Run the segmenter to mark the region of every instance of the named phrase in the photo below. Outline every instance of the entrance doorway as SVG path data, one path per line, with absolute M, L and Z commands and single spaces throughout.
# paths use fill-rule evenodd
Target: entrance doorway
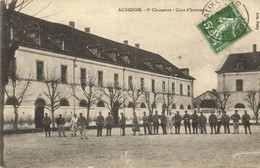
M 44 117 L 44 111 L 45 101 L 42 99 L 37 99 L 35 103 L 35 128 L 42 128 L 42 121 Z

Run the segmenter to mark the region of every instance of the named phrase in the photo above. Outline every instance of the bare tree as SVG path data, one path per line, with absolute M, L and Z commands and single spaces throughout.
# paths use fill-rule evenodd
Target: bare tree
M 260 95 L 259 91 L 248 91 L 244 100 L 248 103 L 249 108 L 252 109 L 253 112 L 256 118 L 256 123 L 258 126 L 258 121 L 260 106 Z
M 216 99 L 216 102 L 217 108 L 221 110 L 222 113 L 225 111 L 227 102 L 228 102 L 230 95 L 231 95 L 227 88 L 224 88 L 222 92 L 218 92 L 214 90 L 214 91 L 211 92 L 215 95 Z
M 149 112 L 153 114 L 153 110 L 155 109 L 158 102 L 160 101 L 159 92 L 151 92 L 148 90 L 147 90 L 143 92 L 144 98 L 148 108 Z
M 94 88 L 98 87 L 96 85 L 96 81 L 94 77 L 88 77 L 86 81 L 81 81 L 81 84 L 80 89 L 77 86 L 73 85 L 72 86 L 72 96 L 74 97 L 80 102 L 82 101 L 78 95 L 77 94 L 77 89 L 76 91 L 77 87 L 83 94 L 86 99 L 87 115 L 87 121 L 88 121 L 87 125 L 89 125 L 89 116 L 91 107 L 96 103 L 96 101 L 100 99 L 100 95 L 98 91 Z
M 106 86 L 107 87 L 100 88 L 101 94 L 102 94 L 101 99 L 103 100 L 106 105 L 106 106 L 111 113 L 114 117 L 115 122 L 117 125 L 118 121 L 118 115 L 117 113 L 123 103 L 125 102 L 126 98 L 125 99 L 123 95 L 123 91 L 122 89 L 117 87 L 115 88 L 112 82 L 108 82 Z
M 133 105 L 133 114 L 135 111 L 136 107 L 140 104 L 139 100 L 141 96 L 143 93 L 143 91 L 135 86 L 133 86 L 133 88 L 128 91 L 128 94 L 132 101 Z
M 8 98 L 13 100 L 12 101 L 11 104 L 14 110 L 15 117 L 14 118 L 14 132 L 17 132 L 18 130 L 18 109 L 20 106 L 29 96 L 27 93 L 29 87 L 32 82 L 32 77 L 31 73 L 29 73 L 29 77 L 25 79 L 20 76 L 22 75 L 15 74 L 15 72 L 13 72 L 14 74 L 12 76 L 11 80 L 11 84 L 7 86 L 10 86 L 10 89 L 5 88 L 5 92 Z M 15 71 L 14 69 L 13 71 Z
M 162 109 L 166 110 L 167 114 L 168 115 L 172 108 L 172 106 L 174 102 L 174 95 L 171 93 L 165 93 L 167 94 L 163 94 L 163 98 L 162 98 L 164 106 L 164 108 Z

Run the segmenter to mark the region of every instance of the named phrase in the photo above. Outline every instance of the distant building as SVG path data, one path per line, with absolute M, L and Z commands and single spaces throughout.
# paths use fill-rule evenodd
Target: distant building
M 35 128 L 41 127 L 41 120 L 45 112 L 50 112 L 45 109 L 46 105 L 50 103 L 44 92 L 45 87 L 44 78 L 54 75 L 60 79 L 61 87 L 64 93 L 61 97 L 61 107 L 56 111 L 56 115 L 62 113 L 65 118 L 69 120 L 73 113 L 82 113 L 86 116 L 86 100 L 82 94 L 78 93 L 81 97 L 81 101 L 76 100 L 71 94 L 71 85 L 76 85 L 80 87 L 82 81 L 87 81 L 89 76 L 94 77 L 97 81 L 97 87 L 106 87 L 107 82 L 112 82 L 114 87 L 122 90 L 124 95 L 127 99 L 124 105 L 113 115 L 116 119 L 119 112 L 125 112 L 127 117 L 130 117 L 132 113 L 132 103 L 127 93 L 135 86 L 143 91 L 144 88 L 152 92 L 158 92 L 161 99 L 166 95 L 174 95 L 174 101 L 171 106 L 176 110 L 192 109 L 193 91 L 193 82 L 195 79 L 189 75 L 189 68 L 180 69 L 159 55 L 142 49 L 138 43 L 135 47 L 128 45 L 128 40 L 123 43 L 119 43 L 90 33 L 90 29 L 86 27 L 85 32 L 75 29 L 75 22 L 70 22 L 70 26 L 50 22 L 33 17 L 20 13 L 14 12 L 11 17 L 10 34 L 10 38 L 12 42 L 18 45 L 15 55 L 16 67 L 17 72 L 26 80 L 28 74 L 32 74 L 33 78 L 33 82 L 29 89 L 28 97 L 19 108 L 19 117 L 20 125 L 26 125 L 28 120 L 31 122 L 28 127 Z M 91 109 L 90 116 L 93 120 L 100 110 L 106 115 L 108 111 L 103 101 L 99 99 Z M 13 110 L 10 105 L 15 100 L 11 98 L 6 100 L 5 113 L 5 121 L 6 125 L 12 123 L 13 119 Z M 144 98 L 140 98 L 139 103 L 136 110 L 140 116 L 143 111 L 148 111 Z M 161 100 L 156 106 L 155 109 L 161 112 L 165 106 Z M 10 92 L 11 86 L 11 82 L 9 82 L 7 87 Z

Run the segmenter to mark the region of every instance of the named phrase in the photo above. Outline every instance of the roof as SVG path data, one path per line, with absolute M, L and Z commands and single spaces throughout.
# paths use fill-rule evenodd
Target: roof
M 230 54 L 226 60 L 223 65 L 220 69 L 215 72 L 219 74 L 222 73 L 248 72 L 260 71 L 260 52 L 256 52 L 257 51 L 253 52 L 247 53 L 242 53 Z
M 50 22 L 21 13 L 13 12 L 11 16 L 11 26 L 13 29 L 15 38 L 12 40 L 20 45 L 58 53 L 61 53 L 65 55 L 72 56 L 85 59 L 94 60 L 111 64 L 120 65 L 118 66 L 128 67 L 170 76 L 170 75 L 175 76 L 178 74 L 178 77 L 191 80 L 195 80 L 196 79 L 180 71 L 180 69 L 168 61 L 158 54 L 117 42 L 92 34 L 81 31 L 69 26 L 57 23 Z M 146 59 L 151 59 L 155 63 L 162 62 L 165 67 L 173 67 L 171 72 L 165 69 L 164 70 L 160 69 L 155 66 L 152 68 L 144 64 L 143 60 L 148 60 Z M 36 32 L 40 34 L 40 39 L 41 43 L 38 44 L 30 38 L 28 36 L 28 32 Z M 94 53 L 90 49 L 94 47 L 100 48 L 100 58 Z M 64 41 L 64 48 L 61 48 L 61 46 L 57 45 L 56 39 L 60 39 Z M 130 63 L 121 57 L 122 53 L 127 53 L 128 58 L 129 56 Z M 116 60 L 108 53 L 115 52 L 117 58 Z
M 193 99 L 195 100 L 193 100 L 195 104 L 198 103 L 199 103 L 203 100 L 214 100 L 217 95 L 216 91 L 209 91 L 209 90 L 205 92 L 195 98 Z

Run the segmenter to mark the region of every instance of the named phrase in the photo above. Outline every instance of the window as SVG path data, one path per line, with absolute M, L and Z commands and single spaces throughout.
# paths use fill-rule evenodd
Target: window
M 80 78 L 81 82 L 86 82 L 86 69 L 85 68 L 81 68 L 80 71 Z
M 98 71 L 98 86 L 103 86 L 103 71 Z
M 128 76 L 128 90 L 133 90 L 133 80 L 132 76 Z
M 239 79 L 237 80 L 236 81 L 236 91 L 243 91 L 243 80 Z
M 172 93 L 175 93 L 175 84 L 176 83 L 172 82 Z
M 155 90 L 155 81 L 156 80 L 152 79 L 151 84 L 151 90 L 154 94 Z
M 145 88 L 144 78 L 141 78 L 140 81 L 140 88 L 142 92 L 143 90 L 144 92 Z
M 187 109 L 189 109 L 190 111 L 191 108 L 190 104 L 189 106 L 188 104 Z
M 187 85 L 187 95 L 190 96 L 190 85 Z
M 183 84 L 180 84 L 180 95 L 183 95 Z
M 8 105 L 17 105 L 18 104 L 18 100 L 14 97 L 10 97 L 7 99 L 5 104 Z
M 237 108 L 245 108 L 245 106 L 241 103 L 236 104 L 234 107 Z
M 41 43 L 40 30 L 37 28 L 34 28 L 26 30 L 26 32 L 25 32 L 28 37 L 35 43 L 39 45 L 41 45 Z
M 69 106 L 69 103 L 67 99 L 63 98 L 60 100 L 60 106 Z
M 87 107 L 88 105 L 87 101 L 83 99 L 81 101 L 80 99 L 79 106 L 82 107 Z
M 118 74 L 114 74 L 114 88 L 117 88 L 115 89 L 119 88 L 119 75 Z
M 172 104 L 172 109 L 176 109 L 176 105 L 174 104 Z
M 165 92 L 165 81 L 162 81 L 162 92 Z
M 128 107 L 129 108 L 133 108 L 134 106 L 135 105 L 131 102 L 129 102 Z
M 180 109 L 184 109 L 184 107 L 181 103 L 180 108 Z
M 145 103 L 141 103 L 140 108 L 146 108 L 146 107 Z
M 42 81 L 44 78 L 44 66 L 43 61 L 38 61 L 36 62 L 37 70 L 37 77 L 36 77 L 38 81 Z
M 67 66 L 65 65 L 61 65 L 61 82 L 63 83 L 67 83 Z
M 105 105 L 103 101 L 99 101 L 97 104 L 97 107 L 105 107 Z

